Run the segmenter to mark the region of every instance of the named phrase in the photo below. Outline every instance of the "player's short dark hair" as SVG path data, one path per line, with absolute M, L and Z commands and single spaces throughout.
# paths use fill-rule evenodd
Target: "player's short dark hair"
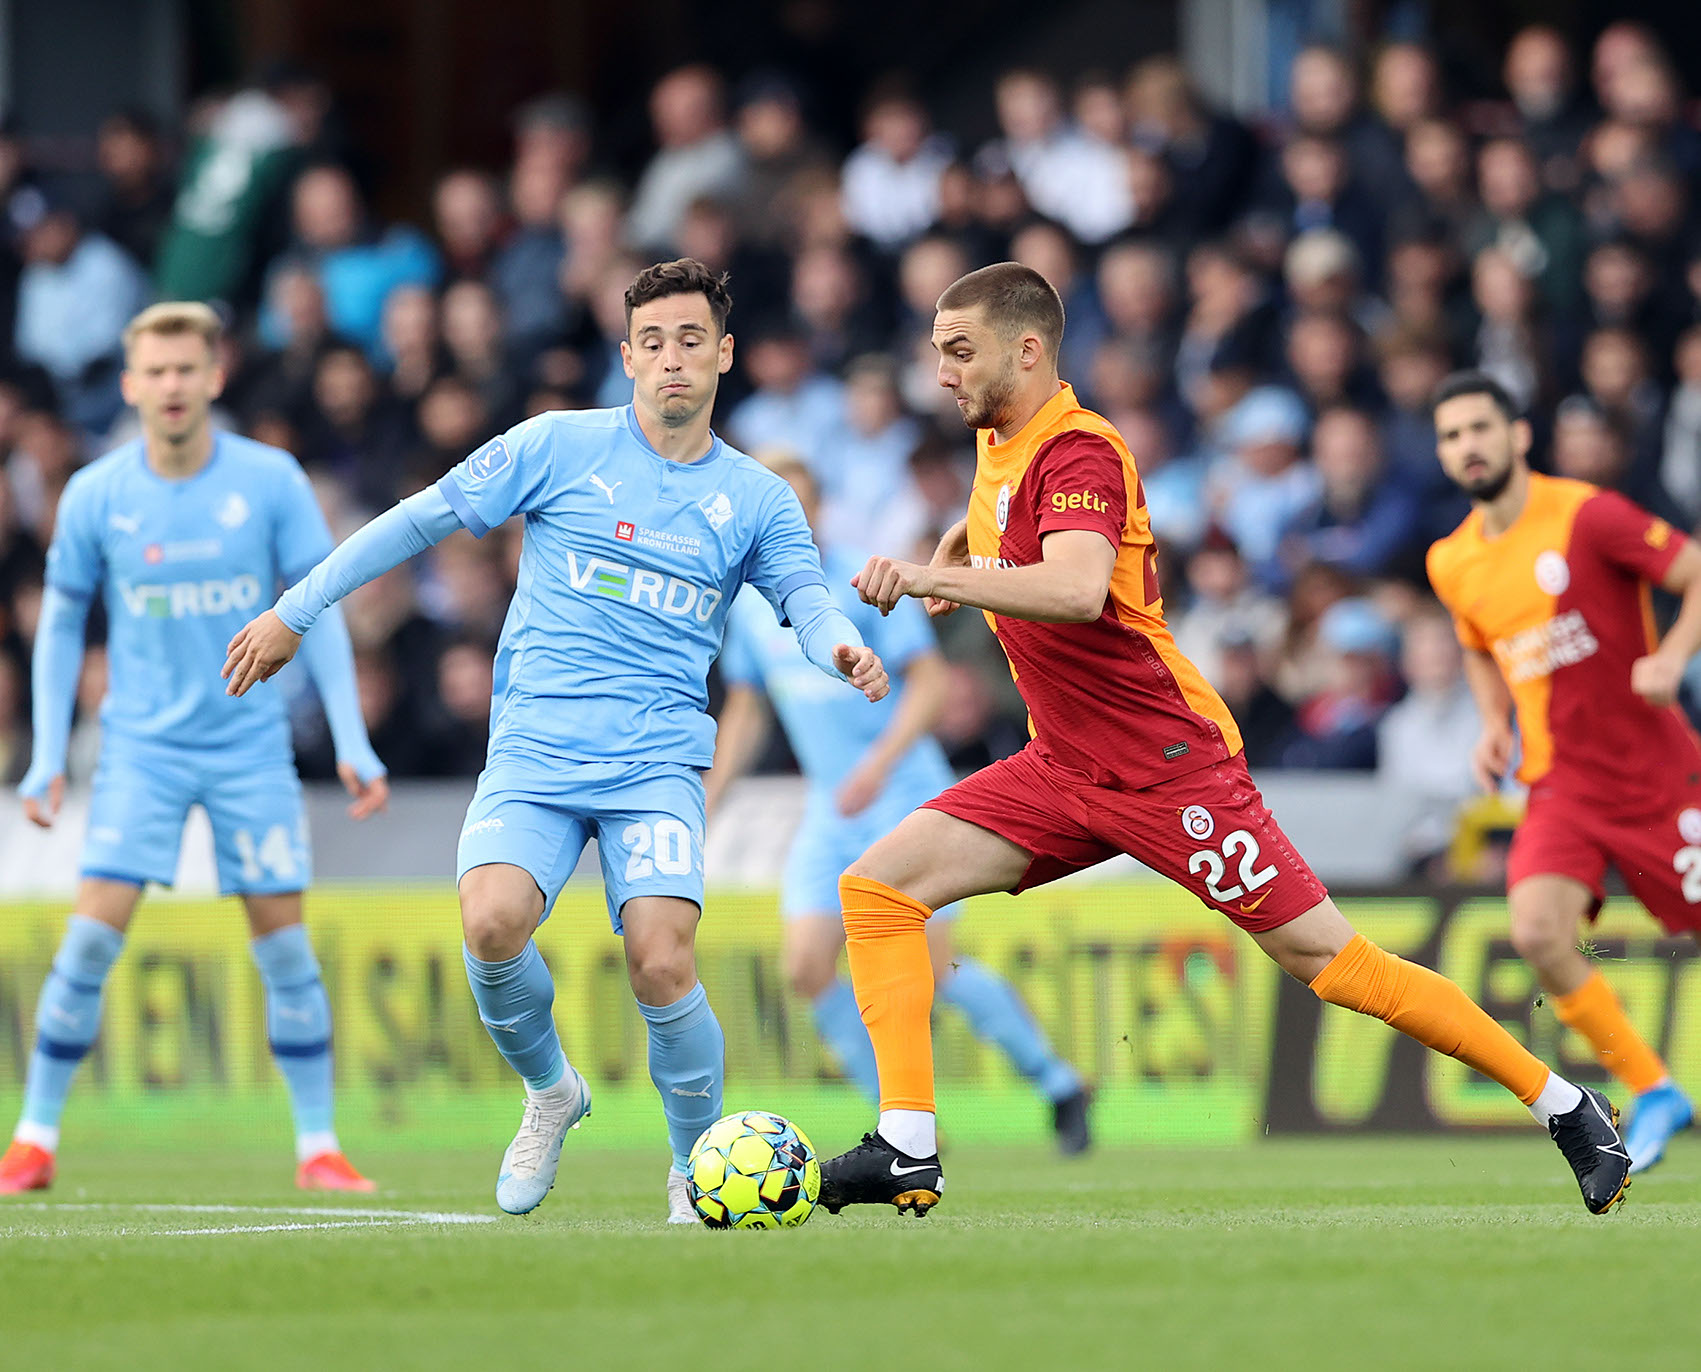
M 1487 395 L 1508 423 L 1521 418 L 1518 406 L 1504 386 L 1487 373 L 1473 369 L 1452 372 L 1440 382 L 1431 397 L 1430 406 L 1432 413 L 1442 404 L 1453 399 L 1473 395 Z
M 1064 305 L 1057 291 L 1041 273 L 1016 262 L 1001 262 L 973 271 L 953 282 L 938 298 L 936 310 L 982 309 L 1001 338 L 1008 340 L 1029 329 L 1038 333 L 1054 363 L 1058 355 L 1065 326 Z
M 632 315 L 636 308 L 654 301 L 679 295 L 702 294 L 707 300 L 718 334 L 724 334 L 732 305 L 728 273 L 716 273 L 695 258 L 683 258 L 652 265 L 639 273 L 625 292 L 624 301 L 627 330 L 630 334 Z

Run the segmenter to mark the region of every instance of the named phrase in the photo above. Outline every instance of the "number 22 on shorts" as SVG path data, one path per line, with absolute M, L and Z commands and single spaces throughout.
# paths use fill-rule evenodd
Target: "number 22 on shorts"
M 1679 849 L 1673 858 L 1673 868 L 1681 877 L 1681 892 L 1685 901 L 1691 904 L 1701 903 L 1701 846 L 1689 845 Z
M 1245 829 L 1237 829 L 1224 836 L 1220 849 L 1200 848 L 1187 859 L 1190 874 L 1206 873 L 1206 889 L 1212 899 L 1224 904 L 1231 903 L 1265 886 L 1277 876 L 1277 868 L 1272 864 L 1256 867 L 1261 854 L 1257 838 Z M 1229 860 L 1238 856 L 1237 872 L 1239 883 L 1224 887 L 1220 884 L 1227 872 Z M 1263 900 L 1262 896 L 1248 906 L 1241 906 L 1242 913 L 1251 914 Z

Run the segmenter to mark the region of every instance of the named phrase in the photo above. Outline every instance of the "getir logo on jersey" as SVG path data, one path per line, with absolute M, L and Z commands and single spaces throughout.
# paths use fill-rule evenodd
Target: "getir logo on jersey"
M 723 598 L 720 590 L 696 585 L 676 577 L 597 556 L 582 556 L 569 549 L 565 553 L 570 588 L 582 594 L 595 595 L 637 606 L 641 605 L 673 617 L 693 617 L 705 624 Z
M 123 605 L 132 616 L 177 619 L 252 610 L 259 602 L 261 594 L 260 580 L 251 574 L 224 580 L 213 579 L 149 584 L 118 583 Z
M 1109 510 L 1109 505 L 1103 498 L 1091 492 L 1077 492 L 1071 493 L 1055 492 L 1049 497 L 1053 511 L 1060 513 L 1072 510 L 1084 510 L 1094 512 L 1104 512 Z

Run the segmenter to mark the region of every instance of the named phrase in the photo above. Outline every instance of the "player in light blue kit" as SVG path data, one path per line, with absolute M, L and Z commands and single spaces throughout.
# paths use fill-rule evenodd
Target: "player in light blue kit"
M 522 1123 L 498 1171 L 496 1203 L 511 1214 L 531 1211 L 553 1186 L 565 1133 L 591 1110 L 589 1086 L 565 1058 L 551 1015 L 555 987 L 533 940 L 590 836 L 597 837 L 610 923 L 623 935 L 630 983 L 649 1030 L 649 1070 L 663 1103 L 672 1155 L 667 1188 L 670 1221 L 694 1223 L 683 1165 L 698 1134 L 721 1114 L 725 1040 L 697 977 L 693 942 L 703 900 L 704 770 L 712 762 L 715 725 L 706 712 L 708 667 L 721 649 L 726 612 L 746 582 L 791 623 L 808 661 L 878 701 L 887 691 L 884 667 L 831 600 L 808 526 L 789 485 L 714 436 L 709 423 L 718 380 L 733 362 L 726 279 L 688 258 L 644 270 L 626 292 L 625 371 L 636 381 L 631 407 L 543 414 L 488 442 L 438 482 L 373 521 L 233 640 L 225 671 L 236 694 L 278 669 L 328 604 L 460 528 L 479 536 L 517 514 L 526 520 L 518 580 L 495 658 L 491 745 L 461 836 L 457 862 L 467 973 L 484 1025 L 528 1089 Z
M 758 598 L 746 591 L 732 607 L 720 669 L 728 691 L 719 720 L 715 764 L 705 783 L 711 816 L 731 783 L 747 771 L 765 744 L 769 722 L 762 696 L 771 701 L 809 787 L 805 811 L 789 852 L 782 889 L 787 977 L 794 993 L 810 1001 L 817 1029 L 853 1084 L 876 1104 L 880 1096 L 873 1048 L 849 982 L 836 971 L 844 936 L 838 893 L 839 877 L 866 849 L 956 780 L 930 731 L 946 700 L 946 669 L 925 614 L 915 602 L 903 601 L 886 617 L 862 602 L 850 583 L 866 559 L 827 548 L 822 557 L 833 597 L 892 673 L 893 689 L 875 708 L 835 691 L 807 663 Z M 940 997 L 961 1010 L 979 1038 L 998 1047 L 1051 1105 L 1053 1127 L 1061 1151 L 1074 1155 L 1090 1147 L 1089 1098 L 1075 1069 L 1056 1053 L 1012 986 L 980 963 L 953 953 L 951 931 L 959 904 L 936 911 L 926 927 Z M 792 485 L 811 527 L 818 527 L 819 492 L 809 468 L 787 454 L 765 463 Z
M 219 675 L 228 638 L 251 614 L 326 555 L 333 542 L 304 473 L 289 454 L 209 427 L 209 408 L 224 384 L 216 353 L 220 321 L 204 304 L 166 302 L 137 315 L 125 332 L 124 396 L 139 412 L 143 434 L 73 475 L 59 504 L 33 664 L 34 751 L 20 790 L 29 819 L 49 828 L 61 807 L 68 738 L 90 604 L 100 594 L 108 622 L 109 690 L 101 709 L 102 749 L 92 795 L 76 908 L 39 999 L 21 1122 L 0 1169 L 0 1191 L 42 1188 L 53 1180 L 61 1114 L 73 1073 L 98 1031 L 102 988 L 146 883 L 174 881 L 186 812 L 199 803 L 212 823 L 220 891 L 241 896 L 253 936 L 252 950 L 266 991 L 268 1040 L 289 1091 L 297 1134 L 298 1184 L 307 1189 L 368 1191 L 373 1186 L 346 1161 L 332 1128 L 331 1009 L 302 921 L 302 892 L 311 879 L 307 835 L 284 701 L 274 688 L 237 701 L 226 694 Z M 355 798 L 350 814 L 360 819 L 385 806 L 388 786 L 360 716 L 350 641 L 340 616 L 331 616 L 304 642 L 303 656 L 330 723 L 341 777 Z

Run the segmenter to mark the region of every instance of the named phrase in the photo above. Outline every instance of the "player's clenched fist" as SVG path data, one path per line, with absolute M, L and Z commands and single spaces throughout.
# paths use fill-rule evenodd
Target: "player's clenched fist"
M 870 647 L 839 644 L 833 650 L 833 664 L 854 686 L 861 690 L 870 702 L 876 702 L 884 698 L 888 691 L 888 676 L 880 657 Z
M 228 682 L 227 694 L 240 697 L 255 683 L 267 680 L 293 658 L 301 642 L 301 636 L 288 628 L 273 610 L 267 610 L 244 627 L 232 640 L 227 651 L 227 661 L 220 675 Z
M 1658 707 L 1669 706 L 1676 701 L 1686 664 L 1657 652 L 1640 658 L 1633 662 L 1631 670 L 1631 689 L 1649 704 Z
M 864 602 L 875 606 L 886 615 L 904 596 L 925 597 L 931 595 L 934 579 L 931 568 L 888 557 L 876 556 L 870 558 L 864 568 L 851 582 Z

